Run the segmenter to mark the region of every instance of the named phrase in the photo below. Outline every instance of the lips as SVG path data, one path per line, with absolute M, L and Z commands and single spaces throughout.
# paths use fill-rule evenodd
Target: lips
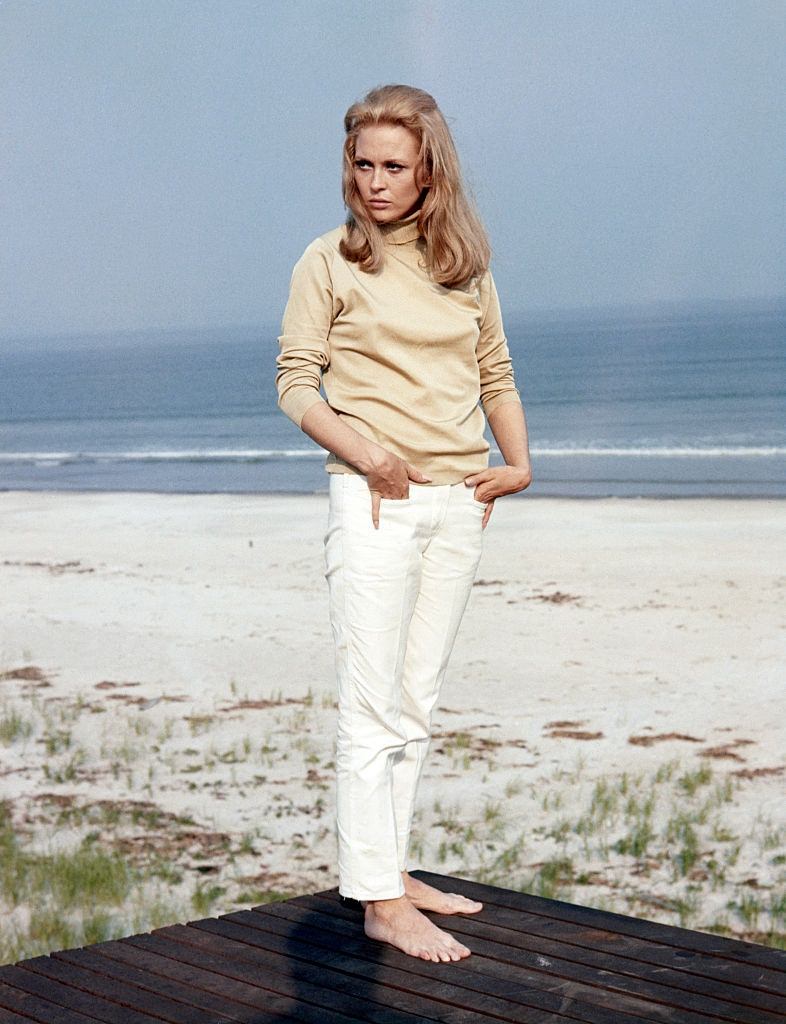
M 376 199 L 370 199 L 368 205 L 376 207 L 381 207 L 385 206 L 390 205 L 389 201 Z

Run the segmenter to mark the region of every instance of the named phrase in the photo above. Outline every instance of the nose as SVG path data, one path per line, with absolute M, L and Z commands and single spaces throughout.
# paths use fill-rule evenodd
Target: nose
M 383 168 L 378 168 L 373 169 L 371 180 L 371 187 L 372 191 L 379 191 L 384 188 Z

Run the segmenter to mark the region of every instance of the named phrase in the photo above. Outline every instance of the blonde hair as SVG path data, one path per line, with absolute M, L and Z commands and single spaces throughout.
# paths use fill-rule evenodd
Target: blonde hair
M 364 99 L 349 108 L 344 119 L 346 136 L 343 153 L 343 197 L 348 211 L 346 237 L 339 245 L 342 256 L 369 272 L 378 271 L 384 262 L 383 233 L 367 212 L 355 185 L 355 147 L 358 134 L 366 125 L 402 125 L 414 133 L 419 143 L 420 176 L 426 183 L 418 218 L 418 227 L 426 242 L 426 263 L 434 281 L 450 288 L 463 285 L 487 271 L 491 252 L 486 232 L 464 189 L 457 152 L 447 124 L 433 97 L 423 90 L 404 85 L 386 85 L 371 90 Z

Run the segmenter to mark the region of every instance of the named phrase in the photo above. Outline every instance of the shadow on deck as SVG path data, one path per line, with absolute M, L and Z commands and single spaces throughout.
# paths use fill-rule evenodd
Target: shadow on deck
M 423 871 L 412 874 L 447 891 L 458 891 L 484 902 L 484 910 L 473 916 L 432 917 L 474 951 L 461 962 L 441 964 L 416 959 L 364 937 L 361 912 L 340 905 L 336 889 L 72 950 L 66 950 L 0 967 L 0 1024 L 93 1024 L 97 1021 L 121 1024 L 217 1024 L 228 1021 L 261 1024 L 274 1021 L 331 1024 L 365 1021 L 391 1024 L 436 1021 L 464 1024 L 486 1021 L 607 1024 L 743 1022 L 747 1024 L 786 1023 L 786 951 L 673 927 Z

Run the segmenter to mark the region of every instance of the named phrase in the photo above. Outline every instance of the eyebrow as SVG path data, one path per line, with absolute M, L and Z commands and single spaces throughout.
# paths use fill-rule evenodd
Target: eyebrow
M 388 157 L 381 161 L 383 163 L 395 163 L 405 165 L 408 163 L 404 158 Z M 362 160 L 370 163 L 374 163 L 369 157 L 356 153 L 355 156 L 355 161 Z

